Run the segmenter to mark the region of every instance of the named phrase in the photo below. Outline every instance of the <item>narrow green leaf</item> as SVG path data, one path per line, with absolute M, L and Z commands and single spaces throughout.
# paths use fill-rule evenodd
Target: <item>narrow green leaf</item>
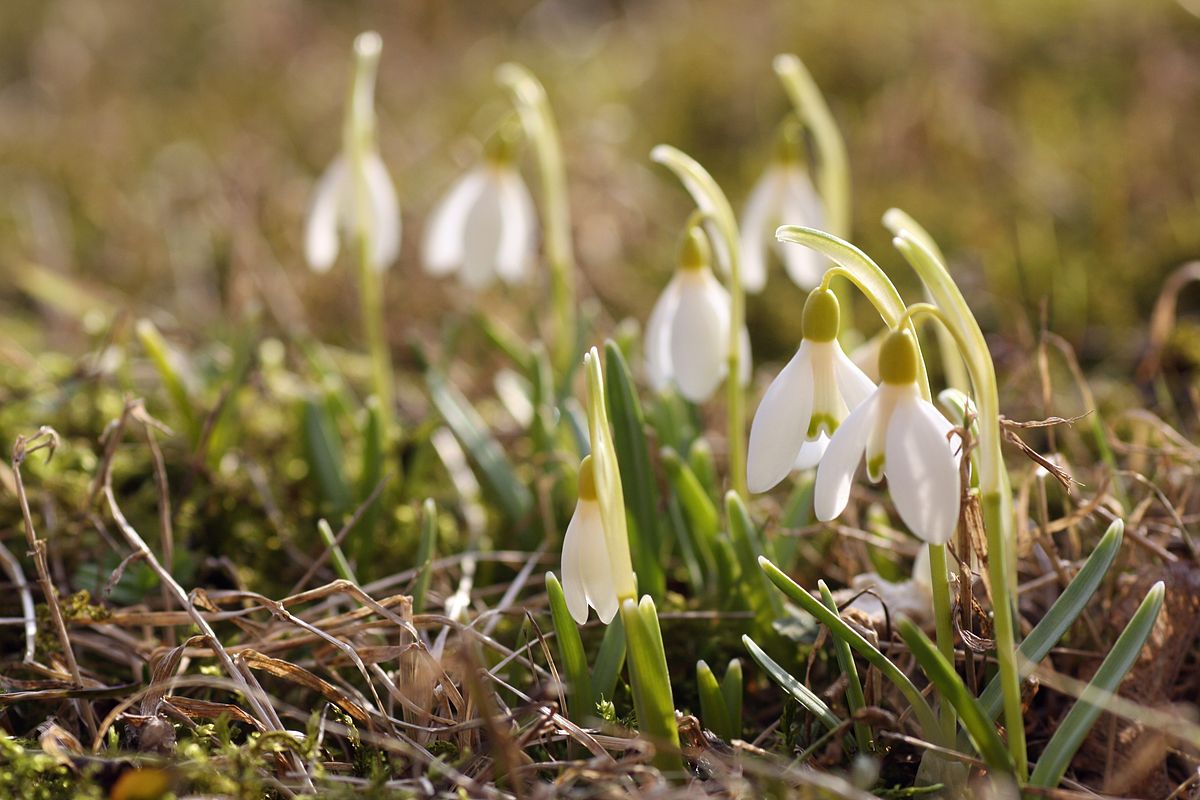
M 477 467 L 484 482 L 494 495 L 506 517 L 511 521 L 519 521 L 526 516 L 532 506 L 532 498 L 528 489 L 517 477 L 503 450 L 494 438 L 484 422 L 466 398 L 438 371 L 431 368 L 427 374 L 427 382 L 433 403 Z
M 582 725 L 593 709 L 591 679 L 584 649 L 578 628 L 567 607 L 561 584 L 552 572 L 546 572 L 545 580 L 558 651 L 563 664 L 563 668 L 570 691 L 568 715 L 571 720 Z
M 919 628 L 908 619 L 902 619 L 899 624 L 899 632 L 923 670 L 938 690 L 943 701 L 953 704 L 977 751 L 990 768 L 1011 774 L 1015 771 L 1012 758 L 992 722 L 951 665 Z
M 1028 676 L 1063 636 L 1082 612 L 1109 569 L 1119 551 L 1123 539 L 1124 524 L 1122 520 L 1114 520 L 1085 563 L 1044 616 L 1020 644 L 1018 663 L 1022 677 Z M 996 718 L 1001 711 L 1003 701 L 999 677 L 997 675 L 988 685 L 980 697 L 980 704 L 990 719 Z
M 383 476 L 386 447 L 384 425 L 379 399 L 374 394 L 366 400 L 366 417 L 362 433 L 362 461 L 359 478 L 357 500 L 361 503 L 369 497 Z M 384 534 L 379 528 L 383 503 L 382 494 L 364 510 L 359 524 L 353 534 L 353 550 L 360 566 L 371 564 L 375 538 Z
M 740 738 L 742 733 L 743 683 L 743 674 L 741 661 L 734 657 L 729 663 L 725 674 L 721 681 L 721 690 L 730 723 L 730 732 L 731 738 Z
M 666 772 L 679 772 L 683 769 L 668 670 L 654 603 L 648 596 L 644 596 L 640 605 L 628 598 L 621 605 L 621 613 L 626 632 L 631 683 L 641 732 L 655 745 L 654 765 Z
M 1057 786 L 1082 742 L 1103 710 L 1104 698 L 1116 692 L 1129 669 L 1133 666 L 1146 640 L 1152 631 L 1162 606 L 1165 588 L 1160 580 L 1150 590 L 1088 685 L 1057 728 L 1038 761 L 1030 779 L 1030 785 L 1051 789 Z
M 672 487 L 687 520 L 687 530 L 706 579 L 716 576 L 717 571 L 715 539 L 718 531 L 719 517 L 715 506 L 687 464 L 683 463 L 676 452 L 668 447 L 661 451 L 661 459 Z
M 325 407 L 315 399 L 307 399 L 302 408 L 302 438 L 310 473 L 316 481 L 322 498 L 335 518 L 341 520 L 351 505 L 351 494 L 344 470 L 341 443 L 336 432 L 336 428 Z
M 676 495 L 673 493 L 668 496 L 667 507 L 668 533 L 672 534 L 674 541 L 678 543 L 679 549 L 693 594 L 699 595 L 705 593 L 705 569 L 701 562 L 686 516 Z
M 771 581 L 787 596 L 828 627 L 833 635 L 843 639 L 896 686 L 910 703 L 925 736 L 932 741 L 939 742 L 942 737 L 939 723 L 928 703 L 905 674 L 880 651 L 843 621 L 838 614 L 832 612 L 820 601 L 807 592 L 767 559 L 761 558 L 757 561 Z M 817 582 L 820 587 L 824 582 Z
M 153 364 L 161 379 L 170 401 L 183 425 L 189 441 L 194 444 L 198 441 L 200 430 L 199 421 L 189 393 L 182 377 L 176 369 L 169 346 L 156 327 L 149 319 L 140 319 L 136 324 L 136 333 L 143 348 Z
M 550 454 L 555 452 L 556 447 L 555 432 L 557 428 L 557 418 L 554 379 L 549 355 L 541 342 L 536 342 L 531 349 L 532 360 L 529 374 L 531 386 L 531 402 L 533 406 L 533 418 L 531 428 L 531 436 L 536 452 L 540 454 Z M 551 464 L 556 463 L 556 459 L 550 459 Z
M 718 479 L 714 456 L 711 446 L 703 437 L 694 440 L 688 450 L 688 464 L 699 483 L 704 489 L 711 501 L 719 497 L 718 490 Z
M 701 719 L 703 725 L 724 740 L 729 741 L 733 738 L 732 727 L 721 688 L 715 676 L 705 661 L 699 660 L 696 667 L 697 685 L 700 703 Z
M 609 415 L 628 515 L 632 562 L 638 578 L 639 589 L 660 599 L 665 593 L 657 485 L 652 471 L 643 414 L 627 364 L 615 343 L 608 339 L 605 343 L 605 378 Z
M 751 656 L 777 684 L 816 717 L 831 731 L 842 724 L 842 720 L 835 715 L 822 700 L 765 653 L 749 636 L 743 635 L 741 640 Z
M 834 635 L 833 638 L 836 656 L 842 673 L 847 677 L 846 698 L 848 708 L 853 716 L 866 706 L 865 696 L 850 646 L 844 639 Z M 861 753 L 873 751 L 872 734 L 869 726 L 863 722 L 857 720 L 854 724 L 856 742 Z M 835 599 L 826 585 L 822 583 L 820 587 L 822 601 L 831 612 L 840 615 Z
M 332 563 L 336 572 L 341 579 L 357 584 L 357 579 L 341 548 L 337 543 L 335 534 L 327 521 L 323 518 L 318 521 L 318 530 L 326 547 L 330 549 Z
M 592 668 L 593 706 L 604 700 L 613 700 L 618 679 L 625 662 L 627 649 L 623 623 L 621 616 L 617 614 L 607 628 Z
M 531 349 L 520 336 L 508 326 L 485 313 L 477 313 L 474 318 L 487 339 L 499 350 L 503 353 L 524 372 L 532 372 L 533 358 Z
M 778 593 L 772 590 L 769 581 L 757 565 L 758 556 L 767 555 L 758 530 L 738 492 L 731 490 L 725 494 L 725 508 L 731 540 L 740 566 L 743 590 L 747 595 L 756 616 L 761 616 L 769 628 L 771 621 L 781 616 L 783 612 L 783 605 Z
M 419 568 L 412 592 L 412 608 L 414 614 L 421 614 L 425 612 L 428 590 L 432 575 L 432 565 L 437 541 L 438 521 L 436 504 L 432 498 L 427 498 L 422 505 L 421 529 L 416 562 Z

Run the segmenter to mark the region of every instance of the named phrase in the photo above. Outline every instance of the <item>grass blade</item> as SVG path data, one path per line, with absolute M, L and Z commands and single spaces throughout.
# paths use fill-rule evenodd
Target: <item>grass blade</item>
M 335 534 L 327 521 L 323 518 L 318 521 L 318 530 L 325 545 L 331 552 L 331 560 L 335 571 L 341 579 L 357 584 L 357 579 L 341 548 L 337 543 Z
M 479 470 L 484 481 L 493 494 L 506 517 L 511 521 L 518 521 L 524 518 L 531 508 L 532 500 L 529 490 L 516 476 L 502 449 L 468 400 L 436 370 L 430 369 L 427 375 L 427 382 L 434 405 Z
M 853 717 L 866 705 L 865 697 L 851 649 L 845 640 L 833 635 L 836 656 L 842 673 L 847 677 L 846 698 L 848 707 Z M 871 729 L 866 723 L 855 721 L 854 726 L 856 742 L 861 753 L 867 753 L 873 750 Z M 840 616 L 836 602 L 828 587 L 821 583 L 820 588 L 822 601 L 829 610 Z
M 682 461 L 677 453 L 669 448 L 664 448 L 661 456 L 667 475 L 687 522 L 685 527 L 706 580 L 710 580 L 717 574 L 716 549 L 715 542 L 718 530 L 719 518 L 716 507 L 688 465 Z
M 662 566 L 662 541 L 658 515 L 659 499 L 646 441 L 644 418 L 627 364 L 616 344 L 609 339 L 605 343 L 605 378 L 609 415 L 626 504 L 633 564 L 638 577 L 639 590 L 661 599 L 665 592 L 665 578 Z
M 326 407 L 314 399 L 305 400 L 302 412 L 302 439 L 309 467 L 309 473 L 316 481 L 321 495 L 332 514 L 340 520 L 352 504 L 352 497 L 344 471 L 341 443 Z
M 833 635 L 843 639 L 896 686 L 911 705 L 924 734 L 931 741 L 940 742 L 942 737 L 939 723 L 928 703 L 904 673 L 881 652 L 842 620 L 838 614 L 833 612 L 765 558 L 759 558 L 758 563 L 771 581 L 787 596 L 828 627 Z
M 779 686 L 816 717 L 830 730 L 835 729 L 843 723 L 819 697 L 795 678 L 763 651 L 749 636 L 743 635 L 742 642 L 751 656 Z
M 738 738 L 742 735 L 743 683 L 743 673 L 740 659 L 735 658 L 730 661 L 721 683 L 721 689 L 730 723 L 730 733 L 732 738 Z
M 725 495 L 725 508 L 730 536 L 741 570 L 743 590 L 750 600 L 751 608 L 765 625 L 766 629 L 770 630 L 771 622 L 783 614 L 783 605 L 778 593 L 773 591 L 767 578 L 757 566 L 757 558 L 766 552 L 756 526 L 740 496 L 732 490 Z
M 200 424 L 189 393 L 182 377 L 176 369 L 169 346 L 156 327 L 149 319 L 140 319 L 136 324 L 136 333 L 143 348 L 158 372 L 168 396 L 178 416 L 182 421 L 190 443 L 194 444 L 198 441 L 200 433 Z
M 923 670 L 938 690 L 943 702 L 950 702 L 956 710 L 977 752 L 992 769 L 1012 774 L 1015 770 L 1012 758 L 991 719 L 987 716 L 975 697 L 970 693 L 952 666 L 930 640 L 911 620 L 902 619 L 899 624 L 899 632 Z
M 732 725 L 721 687 L 706 661 L 698 660 L 696 668 L 697 685 L 700 703 L 701 719 L 704 726 L 728 742 L 733 738 Z
M 557 645 L 570 692 L 568 717 L 581 726 L 593 707 L 591 680 L 586 657 L 579 631 L 567 607 L 561 584 L 552 572 L 546 572 L 545 581 Z
M 593 665 L 592 673 L 593 703 L 597 704 L 603 700 L 612 700 L 620 673 L 626 659 L 626 642 L 621 615 L 616 615 L 606 630 Z
M 1119 551 L 1123 539 L 1124 522 L 1115 519 L 1083 566 L 1044 616 L 1020 644 L 1018 663 L 1023 677 L 1027 676 L 1057 643 L 1078 617 L 1103 579 Z M 996 718 L 1002 709 L 1002 694 L 999 678 L 995 677 L 988 685 L 980 697 L 980 704 L 990 719 Z
M 386 448 L 384 422 L 378 397 L 373 395 L 366 400 L 366 418 L 362 433 L 362 461 L 358 484 L 358 502 L 363 502 L 369 497 L 382 478 Z M 364 510 L 359 524 L 354 532 L 353 550 L 361 567 L 372 563 L 372 554 L 375 537 L 383 535 L 384 531 L 379 528 L 383 504 L 382 494 Z
M 436 546 L 438 521 L 436 505 L 432 498 L 427 498 L 422 507 L 421 531 L 416 562 L 420 568 L 412 592 L 412 608 L 414 614 L 421 614 L 425 612 L 427 595 L 432 575 L 432 563 Z
M 1060 724 L 1040 757 L 1030 778 L 1031 785 L 1051 789 L 1057 786 L 1075 754 L 1103 709 L 1103 697 L 1115 693 L 1126 674 L 1135 662 L 1152 630 L 1162 606 L 1164 594 L 1164 584 L 1160 580 L 1152 587 L 1111 650 L 1084 691 Z

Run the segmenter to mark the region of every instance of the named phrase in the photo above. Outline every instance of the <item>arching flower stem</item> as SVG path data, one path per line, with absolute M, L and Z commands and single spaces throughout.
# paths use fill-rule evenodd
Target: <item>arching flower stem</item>
M 551 274 L 551 293 L 556 322 L 555 338 L 552 348 L 553 358 L 558 374 L 560 391 L 564 391 L 576 366 L 578 333 L 576 319 L 575 280 L 575 261 L 571 235 L 571 225 L 565 164 L 556 124 L 544 87 L 528 68 L 510 61 L 496 69 L 496 81 L 509 92 L 527 140 L 531 144 L 538 167 L 540 186 L 538 197 L 544 234 L 544 250 Z
M 1014 518 L 1011 489 L 1001 450 L 1001 434 L 997 383 L 992 360 L 981 329 L 944 264 L 923 241 L 928 234 L 916 233 L 908 224 L 908 216 L 893 210 L 884 215 L 884 223 L 894 235 L 893 243 L 921 278 L 957 339 L 971 379 L 978 416 L 979 438 L 979 483 L 989 555 L 987 563 L 991 586 L 995 637 L 1009 747 L 1020 781 L 1027 775 L 1027 760 L 1020 692 L 1020 678 L 1017 667 L 1013 604 L 1016 595 L 1015 578 Z
M 355 63 L 343 131 L 343 149 L 349 161 L 353 210 L 350 216 L 355 227 L 353 237 L 358 264 L 360 304 L 369 351 L 374 388 L 382 412 L 381 443 L 385 452 L 395 424 L 394 388 L 392 366 L 385 330 L 381 272 L 371 264 L 372 243 L 377 232 L 372 229 L 373 215 L 370 208 L 366 161 L 375 144 L 376 130 L 374 108 L 374 92 L 382 44 L 380 36 L 374 32 L 365 32 L 357 37 L 354 43 Z
M 745 303 L 740 271 L 739 238 L 736 218 L 727 198 L 713 178 L 699 163 L 678 149 L 668 145 L 658 145 L 651 151 L 651 159 L 665 166 L 675 174 L 692 197 L 699 211 L 715 228 L 720 242 L 714 242 L 714 247 L 726 260 L 727 289 L 730 296 L 730 322 L 727 355 L 726 391 L 727 395 L 727 443 L 729 475 L 732 487 L 745 501 L 749 498 L 745 470 L 746 447 L 745 398 L 741 383 L 742 363 L 746 356 L 742 351 L 741 333 L 745 318 Z

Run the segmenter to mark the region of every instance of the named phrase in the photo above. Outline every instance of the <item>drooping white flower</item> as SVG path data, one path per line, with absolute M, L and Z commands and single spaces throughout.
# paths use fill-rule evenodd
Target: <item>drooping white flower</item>
M 684 397 L 693 402 L 704 402 L 715 392 L 726 376 L 731 315 L 729 294 L 716 279 L 710 267 L 710 253 L 705 235 L 700 227 L 692 226 L 684 238 L 680 251 L 679 268 L 657 301 L 647 322 L 644 340 L 646 369 L 652 386 L 659 391 L 674 383 Z M 747 382 L 750 372 L 750 346 L 748 333 L 743 325 L 741 336 L 740 380 Z
M 791 246 L 777 240 L 775 232 L 780 224 L 800 225 L 813 228 L 824 228 L 826 217 L 824 207 L 805 166 L 800 151 L 799 130 L 785 124 L 781 137 L 777 154 L 752 189 L 743 211 L 740 226 L 741 277 L 745 290 L 752 293 L 760 292 L 767 282 L 767 246 L 773 247 L 793 282 L 805 289 L 812 289 L 820 283 L 824 269 L 823 256 L 808 248 Z
M 907 331 L 890 332 L 880 348 L 880 371 L 883 383 L 846 418 L 833 436 L 819 466 L 814 491 L 816 518 L 826 522 L 840 515 L 848 503 L 854 475 L 865 454 L 869 479 L 876 481 L 887 476 L 890 493 L 902 520 L 915 535 L 932 544 L 945 544 L 956 530 L 960 502 L 959 445 L 950 422 L 929 402 L 922 398 L 916 382 L 918 356 L 914 340 Z
M 339 250 L 339 239 L 344 236 L 348 243 L 363 233 L 370 243 L 369 262 L 376 271 L 383 271 L 398 257 L 401 237 L 401 219 L 395 187 L 375 145 L 373 98 L 375 76 L 381 47 L 379 35 L 369 31 L 355 40 L 356 70 L 347 117 L 342 153 L 335 157 L 316 184 L 305 228 L 305 257 L 313 271 L 325 272 L 333 265 Z
M 810 293 L 803 312 L 803 340 L 795 355 L 770 385 L 757 410 L 751 428 L 747 461 L 747 486 L 753 492 L 766 492 L 780 482 L 794 469 L 812 468 L 820 461 L 832 436 L 849 413 L 867 398 L 876 387 L 845 354 L 836 339 L 839 323 L 838 301 L 830 290 L 818 290 Z
M 567 606 L 574 620 L 581 625 L 587 622 L 589 606 L 595 609 L 600 620 L 607 625 L 618 610 L 618 600 L 599 502 L 597 497 L 591 456 L 586 456 L 580 465 L 578 501 L 564 537 L 562 555 L 562 585 Z
M 533 200 L 516 164 L 523 129 L 512 121 L 499 128 L 487 141 L 484 161 L 457 180 L 437 204 L 427 226 L 422 247 L 423 264 L 428 273 L 439 276 L 456 273 L 466 287 L 481 291 L 491 285 L 497 277 L 510 285 L 526 278 L 535 258 L 537 241 L 537 217 Z

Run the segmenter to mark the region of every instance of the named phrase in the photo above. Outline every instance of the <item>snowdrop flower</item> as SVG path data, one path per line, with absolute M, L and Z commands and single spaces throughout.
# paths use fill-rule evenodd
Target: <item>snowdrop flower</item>
M 960 487 L 958 440 L 950 440 L 953 427 L 920 393 L 916 382 L 918 355 L 913 335 L 906 331 L 892 331 L 881 344 L 879 363 L 882 384 L 844 420 L 833 436 L 819 466 L 814 490 L 816 517 L 826 522 L 840 515 L 848 503 L 853 476 L 865 453 L 868 477 L 874 482 L 886 475 L 892 497 L 901 518 L 912 532 L 930 544 L 944 544 L 953 536 L 959 515 Z
M 810 178 L 802 157 L 801 129 L 798 122 L 791 120 L 782 127 L 775 157 L 752 189 L 744 209 L 740 225 L 741 276 L 745 290 L 754 293 L 761 291 L 767 280 L 767 244 L 774 247 L 793 282 L 805 289 L 812 289 L 820 283 L 824 269 L 822 255 L 808 248 L 794 246 L 776 240 L 775 231 L 780 224 L 795 224 L 819 229 L 825 226 L 825 212 L 820 198 Z
M 830 290 L 815 290 L 808 295 L 802 317 L 803 340 L 795 355 L 770 385 L 757 410 L 751 427 L 747 463 L 747 485 L 755 493 L 768 491 L 786 477 L 792 469 L 804 469 L 816 466 L 826 449 L 829 440 L 850 411 L 859 406 L 876 389 L 871 380 L 845 355 L 836 339 L 839 327 L 840 310 L 836 296 Z
M 679 268 L 657 301 L 647 322 L 644 342 L 646 367 L 652 387 L 661 391 L 673 382 L 685 398 L 698 403 L 707 400 L 726 377 L 730 321 L 730 295 L 715 278 L 710 267 L 711 254 L 705 233 L 699 225 L 692 225 L 684 236 L 679 253 Z M 741 381 L 748 382 L 750 367 L 750 346 L 748 333 L 744 327 L 741 333 Z
M 423 241 L 423 262 L 427 272 L 439 276 L 457 272 L 465 286 L 477 290 L 485 289 L 498 277 L 507 283 L 516 283 L 525 278 L 534 260 L 537 241 L 537 219 L 531 195 L 515 165 L 516 126 L 504 126 L 488 141 L 486 162 L 465 174 L 446 193 L 433 212 Z
M 587 622 L 589 606 L 595 609 L 600 620 L 607 625 L 618 611 L 618 601 L 594 478 L 592 456 L 586 456 L 581 463 L 578 482 L 578 501 L 564 537 L 562 553 L 562 585 L 567 606 L 574 620 L 581 625 Z
M 316 184 L 305 230 L 305 257 L 313 271 L 325 272 L 333 265 L 338 253 L 340 235 L 351 242 L 362 234 L 370 242 L 369 263 L 376 271 L 384 271 L 398 257 L 401 235 L 399 204 L 393 182 L 376 149 L 373 101 L 375 78 L 381 47 L 379 34 L 368 31 L 355 40 L 356 67 L 344 135 L 343 152 L 334 159 Z

